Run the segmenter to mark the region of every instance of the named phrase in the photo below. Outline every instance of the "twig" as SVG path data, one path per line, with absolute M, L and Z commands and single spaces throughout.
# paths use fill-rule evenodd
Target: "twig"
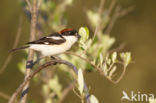
M 106 30 L 106 34 L 110 34 L 111 31 L 114 26 L 114 25 L 116 22 L 116 21 L 118 18 L 120 14 L 119 13 L 121 8 L 119 7 L 121 6 L 117 6 L 115 10 L 115 13 L 114 13 L 110 22 Z
M 3 92 L 0 92 L 0 97 L 5 98 L 3 99 L 9 100 L 10 98 L 10 96 Z M 19 101 L 15 100 L 15 103 L 19 103 Z
M 74 82 L 71 82 L 68 87 L 66 87 L 63 91 L 61 95 L 61 98 L 60 98 L 58 103 L 62 103 L 65 98 L 68 94 L 73 88 L 74 86 Z
M 110 16 L 113 10 L 113 9 L 115 6 L 117 0 L 113 0 L 110 5 L 108 9 L 108 15 Z
M 32 2 L 32 6 L 31 17 L 32 17 L 31 20 L 31 24 L 30 31 L 31 29 L 30 34 L 30 41 L 33 41 L 35 38 L 36 31 L 37 17 L 37 0 L 33 0 Z M 32 70 L 31 71 L 32 67 L 33 59 L 34 55 L 34 51 L 33 50 L 29 50 L 27 63 L 26 64 L 26 68 L 25 79 L 31 74 Z M 26 103 L 27 97 L 29 86 L 29 82 L 26 82 L 28 83 L 24 86 L 21 98 L 20 103 Z
M 39 72 L 49 66 L 53 65 L 57 63 L 60 64 L 64 64 L 68 66 L 73 69 L 76 74 L 78 70 L 77 69 L 73 64 L 67 61 L 61 60 L 54 60 L 56 61 L 51 61 L 44 64 L 40 66 L 36 69 L 35 68 L 34 72 L 31 72 L 31 73 L 23 82 L 16 90 L 11 97 L 8 103 L 13 103 L 17 97 L 17 96 L 26 84 L 29 83 L 32 78 Z M 87 96 L 86 100 L 87 99 L 86 101 L 88 101 L 89 100 L 88 95 L 89 97 L 89 93 L 87 93 L 86 98 Z M 88 87 L 87 89 L 86 84 L 84 88 L 86 92 L 87 90 L 88 92 Z M 86 102 L 88 103 L 89 103 L 91 102 Z
M 112 49 L 108 51 L 109 53 L 118 52 L 124 49 L 124 48 L 126 44 L 127 43 L 121 43 L 119 46 L 119 47 Z
M 6 94 L 2 92 L 0 92 L 0 97 L 2 97 L 8 100 L 9 100 L 10 96 L 9 96 Z
M 32 73 L 26 78 L 25 79 L 22 84 L 18 87 L 9 100 L 9 102 L 7 103 L 13 103 L 14 101 L 17 97 L 17 96 L 27 83 L 29 83 L 33 76 L 35 75 L 43 69 L 54 64 L 56 62 L 52 61 L 50 62 L 46 62 L 48 63 L 41 65 L 37 70 L 36 68 L 34 72 L 30 72 Z
M 66 52 L 64 53 L 70 54 L 74 56 L 76 56 L 80 58 L 90 64 L 97 70 L 99 71 L 101 75 L 105 76 L 107 80 L 108 79 L 110 82 L 114 83 L 114 81 L 109 78 L 105 75 L 104 74 L 102 70 L 102 69 L 99 68 L 91 62 L 90 63 L 90 59 L 89 61 L 88 59 L 81 56 L 77 54 L 70 52 Z
M 130 7 L 124 10 L 123 9 L 122 11 L 120 6 L 117 6 L 115 10 L 115 13 L 114 13 L 110 22 L 107 28 L 105 33 L 107 34 L 111 34 L 110 33 L 112 30 L 114 26 L 114 25 L 119 17 L 125 16 L 127 13 L 131 12 L 134 8 L 135 7 Z
M 106 1 L 107 0 L 100 0 L 98 11 L 98 14 L 99 18 L 97 23 L 95 29 L 92 40 L 92 43 L 90 44 L 92 44 L 96 36 L 96 34 L 98 37 L 98 39 L 101 40 L 101 38 L 98 34 L 99 31 L 101 27 L 101 18 L 103 10 L 103 7 Z M 84 51 L 84 55 L 86 53 L 89 47 Z M 92 30 L 92 28 L 94 27 L 90 26 Z M 87 20 L 88 20 L 88 19 L 87 18 Z
M 37 11 L 39 11 L 42 0 L 38 0 L 37 7 Z
M 134 6 L 132 6 L 128 8 L 121 11 L 120 13 L 120 17 L 124 16 L 133 11 L 134 10 Z
M 98 13 L 99 17 L 98 22 L 96 26 L 95 31 L 93 36 L 93 40 L 94 40 L 96 36 L 100 29 L 101 21 L 101 17 L 103 9 L 103 7 L 105 3 L 106 0 L 101 0 L 99 6 Z M 100 37 L 99 36 L 99 38 L 100 38 Z
M 113 82 L 116 84 L 120 82 L 118 81 L 122 81 L 121 80 L 125 74 L 126 70 L 126 67 L 124 65 L 123 70 L 119 78 L 115 81 Z
M 90 64 L 94 67 L 97 68 L 97 66 L 93 64 L 90 60 L 77 54 L 70 52 L 65 52 L 65 54 L 69 54 L 75 56 L 76 56 Z
M 102 69 L 93 64 L 91 61 L 86 58 L 83 57 L 77 54 L 70 52 L 66 52 L 64 53 L 68 54 L 79 57 L 80 58 L 90 64 L 97 70 L 99 71 L 102 76 L 106 77 L 106 79 L 107 79 L 114 84 L 117 84 L 123 77 L 125 73 L 126 69 L 125 66 L 119 78 L 115 81 L 109 78 L 103 73 Z M 122 63 L 121 62 L 121 64 L 122 64 Z
M 23 22 L 22 17 L 20 17 L 19 22 L 19 26 L 18 26 L 16 38 L 12 48 L 16 48 L 18 44 L 21 34 L 22 28 L 22 20 Z M 2 66 L 2 68 L 0 70 L 0 74 L 4 72 L 4 71 L 8 65 L 10 61 L 12 58 L 12 54 L 9 54 L 7 58 Z
M 27 3 L 29 11 L 32 12 L 32 6 L 29 0 L 23 0 Z

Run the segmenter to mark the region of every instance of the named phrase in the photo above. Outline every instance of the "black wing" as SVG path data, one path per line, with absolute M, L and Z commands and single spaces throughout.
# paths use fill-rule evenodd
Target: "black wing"
M 51 34 L 45 37 L 43 37 L 38 40 L 26 43 L 27 44 L 39 44 L 52 45 L 56 44 L 56 45 L 64 43 L 66 41 L 61 35 L 57 33 L 52 33 L 54 34 Z

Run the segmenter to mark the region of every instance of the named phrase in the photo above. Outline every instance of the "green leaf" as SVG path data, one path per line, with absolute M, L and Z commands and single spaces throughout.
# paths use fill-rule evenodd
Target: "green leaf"
M 18 68 L 20 71 L 21 72 L 24 74 L 26 69 L 25 67 L 26 65 L 26 60 L 24 58 L 22 61 L 17 64 Z
M 81 50 L 85 50 L 90 46 L 90 42 L 87 42 L 87 41 L 89 37 L 89 31 L 87 27 L 82 27 L 79 29 L 79 33 L 81 37 L 79 44 L 79 46 L 83 49 Z
M 47 101 L 44 103 L 53 103 L 51 98 L 49 98 L 45 100 Z
M 100 57 L 100 65 L 102 65 L 104 60 L 103 56 L 100 52 L 99 59 Z
M 98 13 L 90 10 L 89 11 L 88 9 L 87 14 L 89 21 L 93 27 L 96 27 L 97 23 L 98 22 L 100 18 Z
M 103 54 L 107 54 L 105 53 L 109 50 L 108 49 L 112 48 L 111 47 L 115 42 L 115 38 L 113 37 L 108 36 L 110 35 L 101 35 L 101 39 L 102 43 L 98 44 L 103 48 Z
M 73 0 L 66 0 L 66 2 L 69 6 L 70 5 L 73 3 Z
M 87 45 L 82 41 L 80 39 L 80 41 L 79 45 L 82 50 L 86 50 L 87 49 Z
M 89 73 L 90 72 L 94 70 L 94 68 L 91 64 L 87 64 L 86 69 Z M 93 64 L 96 65 L 94 64 L 95 62 L 97 61 L 91 61 L 94 62 Z M 95 58 L 94 60 L 96 60 Z
M 108 65 L 111 65 L 111 59 L 107 59 L 106 62 Z
M 117 52 L 113 52 L 112 56 L 111 57 L 113 63 L 115 63 L 117 58 Z
M 113 66 L 113 67 L 110 72 L 108 77 L 111 79 L 117 68 L 117 66 Z
M 89 36 L 89 31 L 87 27 L 82 27 L 79 29 L 79 33 L 81 37 L 80 41 L 85 42 L 88 40 Z
M 42 89 L 44 96 L 47 96 L 48 95 L 50 91 L 49 90 L 49 86 L 46 84 L 45 83 L 42 87 Z
M 61 94 L 62 87 L 59 82 L 58 77 L 56 74 L 53 78 L 48 81 L 48 85 L 52 91 L 53 90 L 60 98 Z
M 131 53 L 129 52 L 125 52 L 127 53 L 120 53 L 120 56 L 123 61 L 125 66 L 127 66 L 131 61 Z
M 103 71 L 105 76 L 109 75 L 108 74 L 108 68 L 106 62 L 104 65 L 103 63 L 102 70 Z
M 78 85 L 78 89 L 81 95 L 82 95 L 84 87 L 84 79 L 82 69 L 79 69 L 78 72 L 78 79 L 77 77 Z
M 149 98 L 149 103 L 156 103 L 156 99 L 152 98 Z
M 90 98 L 90 102 L 93 103 L 99 103 L 98 99 L 93 95 L 91 95 Z

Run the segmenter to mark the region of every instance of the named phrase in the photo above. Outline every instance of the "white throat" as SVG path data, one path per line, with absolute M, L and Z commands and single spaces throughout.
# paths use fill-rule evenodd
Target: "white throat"
M 74 36 L 63 36 L 66 40 L 66 42 L 73 45 L 76 41 L 77 43 L 78 38 Z

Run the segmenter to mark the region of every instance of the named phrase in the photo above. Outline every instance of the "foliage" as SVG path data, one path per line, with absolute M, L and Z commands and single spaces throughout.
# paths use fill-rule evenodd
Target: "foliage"
M 89 21 L 90 30 L 87 26 L 79 28 L 79 33 L 81 36 L 81 38 L 78 44 L 79 49 L 73 50 L 75 52 L 68 52 L 64 54 L 60 55 L 61 58 L 71 62 L 78 68 L 83 68 L 78 70 L 78 76 L 75 76 L 72 71 L 68 69 L 68 67 L 57 65 L 59 66 L 53 67 L 53 70 L 48 69 L 48 72 L 46 71 L 41 72 L 39 76 L 37 76 L 38 80 L 36 81 L 42 81 L 42 94 L 44 98 L 45 103 L 57 103 L 62 97 L 63 90 L 62 86 L 59 82 L 59 77 L 57 73 L 55 73 L 55 68 L 57 68 L 67 74 L 68 74 L 69 79 L 74 78 L 77 80 L 76 84 L 78 85 L 76 86 L 75 86 L 79 92 L 80 93 L 74 92 L 81 98 L 82 102 L 83 103 L 85 98 L 86 93 L 84 90 L 84 81 L 83 72 L 87 71 L 94 72 L 98 70 L 100 74 L 104 76 L 109 80 L 114 83 L 117 83 L 123 75 L 121 75 L 125 72 L 119 73 L 117 72 L 119 68 L 118 65 L 122 65 L 123 67 L 124 72 L 128 65 L 131 61 L 131 53 L 129 52 L 121 52 L 114 50 L 110 52 L 114 43 L 115 43 L 116 39 L 105 32 L 105 31 L 111 22 L 111 15 L 106 12 L 107 10 L 102 14 L 99 14 L 99 12 L 91 10 L 87 10 L 86 12 L 87 16 L 87 20 Z M 51 0 L 42 0 L 40 11 L 38 18 L 38 25 L 43 28 L 38 28 L 39 31 L 46 30 L 47 26 L 53 31 L 57 31 L 61 29 L 66 28 L 67 24 L 67 20 L 64 16 L 64 14 L 67 8 L 74 3 L 74 0 L 63 0 L 62 2 L 58 3 L 55 2 Z M 24 59 L 19 63 L 18 64 L 18 68 L 19 66 L 21 72 L 24 72 L 25 65 L 26 59 Z M 90 98 L 91 103 L 99 103 L 97 98 L 93 95 L 91 95 Z M 91 30 L 96 30 L 94 29 L 98 29 L 99 30 L 93 34 L 95 35 L 93 35 Z M 40 64 L 47 61 L 48 59 L 43 60 L 45 61 L 40 62 Z M 99 23 L 97 22 L 102 21 Z M 53 97 L 53 99 L 50 98 Z
M 149 98 L 149 103 L 156 103 L 156 99 Z

